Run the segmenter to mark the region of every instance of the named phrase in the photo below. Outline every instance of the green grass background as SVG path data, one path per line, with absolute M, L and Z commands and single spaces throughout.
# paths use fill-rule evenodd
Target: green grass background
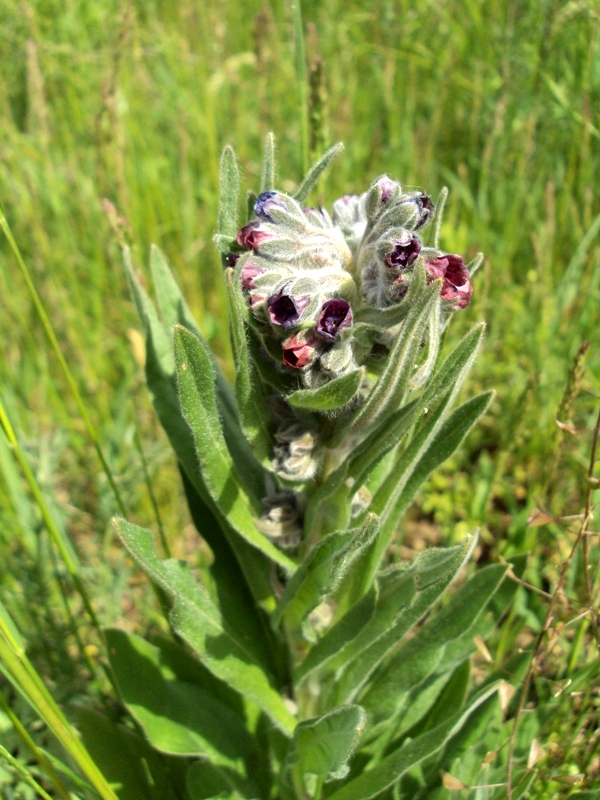
M 468 389 L 497 388 L 497 398 L 490 413 L 460 452 L 428 484 L 409 522 L 409 543 L 450 541 L 481 525 L 483 561 L 531 550 L 528 580 L 547 589 L 569 548 L 569 531 L 563 524 L 527 528 L 531 508 L 544 507 L 554 515 L 581 513 L 584 504 L 591 429 L 600 391 L 600 200 L 600 17 L 594 0 L 399 1 L 304 0 L 307 65 L 322 70 L 314 150 L 342 140 L 347 148 L 312 198 L 327 205 L 340 194 L 361 192 L 383 172 L 435 196 L 445 184 L 451 191 L 442 231 L 442 247 L 470 258 L 481 249 L 487 258 L 476 280 L 473 303 L 453 321 L 450 339 L 483 317 L 489 333 Z M 277 136 L 282 189 L 291 189 L 302 176 L 302 99 L 297 77 L 290 3 L 206 0 L 171 2 L 4 0 L 0 5 L 0 203 L 59 341 L 131 519 L 156 529 L 161 523 L 175 553 L 191 555 L 202 565 L 208 556 L 190 527 L 174 462 L 146 395 L 139 358 L 139 328 L 104 200 L 115 206 L 143 273 L 151 242 L 165 250 L 211 345 L 231 375 L 220 262 L 211 240 L 216 228 L 218 153 L 229 142 L 238 153 L 248 188 L 257 188 L 263 139 L 270 130 Z M 154 614 L 143 581 L 138 585 L 109 525 L 118 506 L 6 237 L 0 237 L 0 396 L 55 520 L 80 551 L 85 579 L 102 622 L 141 625 L 139 609 Z M 4 439 L 0 444 L 0 595 L 28 639 L 32 656 L 64 702 L 91 691 L 75 645 L 78 607 L 39 512 Z M 581 434 L 561 434 L 554 425 L 577 352 L 589 341 L 584 374 L 561 413 Z M 558 659 L 557 674 L 590 657 L 585 628 Z M 583 723 L 565 707 L 545 732 L 546 741 L 574 734 Z M 538 626 L 541 610 L 523 595 L 517 628 Z M 569 589 L 576 593 L 581 579 L 576 568 Z M 83 629 L 84 645 L 95 647 L 93 635 Z M 598 708 L 581 711 L 588 721 Z M 596 752 L 585 755 L 592 770 Z

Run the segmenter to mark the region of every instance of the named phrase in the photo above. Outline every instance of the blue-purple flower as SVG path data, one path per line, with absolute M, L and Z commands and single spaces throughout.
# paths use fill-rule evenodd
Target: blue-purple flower
M 282 204 L 277 200 L 278 192 L 274 191 L 266 191 L 257 196 L 254 206 L 254 212 L 258 218 L 268 221 L 272 221 L 269 213 L 272 208 L 277 207 L 282 207 Z
M 335 298 L 324 303 L 317 323 L 316 330 L 318 336 L 327 341 L 334 341 L 340 330 L 349 328 L 352 324 L 353 319 L 350 305 L 346 300 L 339 298 Z

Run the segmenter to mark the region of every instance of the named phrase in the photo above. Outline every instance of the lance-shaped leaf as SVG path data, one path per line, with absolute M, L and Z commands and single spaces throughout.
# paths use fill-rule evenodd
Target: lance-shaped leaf
M 319 159 L 309 171 L 304 179 L 294 194 L 294 197 L 298 203 L 303 204 L 321 176 L 335 158 L 341 153 L 344 148 L 343 143 L 337 143 L 327 150 L 325 154 Z
M 118 786 L 118 800 L 147 800 L 151 797 L 159 797 L 163 800 L 177 800 L 178 794 L 173 786 L 166 757 L 159 755 L 138 733 L 98 712 L 82 707 L 77 709 L 77 729 L 90 756 L 111 785 Z M 77 796 L 85 796 L 89 791 L 84 790 Z M 75 793 L 70 793 L 69 797 L 74 797 Z
M 283 595 L 272 619 L 273 625 L 277 626 L 285 613 L 289 625 L 293 627 L 298 626 L 303 618 L 318 605 L 325 596 L 335 591 L 344 575 L 351 565 L 353 557 L 376 537 L 379 528 L 378 521 L 374 515 L 370 515 L 363 527 L 333 533 L 314 546 L 286 585 Z
M 438 599 L 472 553 L 476 541 L 475 537 L 468 537 L 464 544 L 449 548 L 428 550 L 418 555 L 413 563 L 401 570 L 396 569 L 383 574 L 357 603 L 327 631 L 319 642 L 314 645 L 296 671 L 295 680 L 299 685 L 312 673 L 326 669 L 328 673 L 335 673 L 336 696 L 355 696 L 390 649 L 403 638 Z
M 227 624 L 205 590 L 196 583 L 187 565 L 173 559 L 162 561 L 156 553 L 151 532 L 119 519 L 115 524 L 120 537 L 132 556 L 150 578 L 173 598 L 173 607 L 170 614 L 172 627 L 200 657 L 205 666 L 217 677 L 224 681 L 241 694 L 258 705 L 284 734 L 290 735 L 296 723 L 274 685 L 274 680 L 257 661 L 250 644 Z
M 345 473 L 353 479 L 353 486 L 355 490 L 364 484 L 380 461 L 409 434 L 416 423 L 426 411 L 431 417 L 444 397 L 448 408 L 462 386 L 476 356 L 482 341 L 485 329 L 484 323 L 480 323 L 468 332 L 428 381 L 419 397 L 396 411 L 381 424 L 361 443 L 350 454 L 344 466 Z M 402 479 L 395 468 L 394 473 L 397 479 Z
M 276 145 L 275 138 L 272 132 L 269 132 L 265 138 L 263 153 L 263 161 L 260 188 L 261 193 L 271 190 L 275 188 L 276 164 Z
M 161 650 L 139 637 L 114 629 L 107 629 L 105 633 L 110 663 L 119 688 L 121 698 L 149 741 L 157 750 L 175 755 L 207 757 L 214 763 L 241 769 L 243 758 L 251 756 L 254 745 L 241 717 L 209 692 L 199 686 L 177 679 L 172 669 L 163 662 Z
M 129 250 L 124 248 L 124 260 L 134 299 L 146 332 L 146 378 L 157 414 L 184 471 L 193 487 L 194 505 L 197 511 L 195 518 L 199 523 L 198 528 L 206 539 L 219 562 L 226 566 L 221 572 L 221 578 L 229 585 L 231 597 L 239 593 L 236 588 L 246 582 L 255 600 L 269 611 L 273 608 L 272 592 L 268 579 L 266 557 L 237 535 L 213 503 L 200 470 L 192 433 L 181 413 L 178 396 L 172 337 L 158 317 L 152 302 L 136 278 Z M 243 608 L 248 606 L 245 600 L 237 604 Z M 240 569 L 235 569 L 235 559 Z
M 399 457 L 395 465 L 373 499 L 372 510 L 382 516 L 382 533 L 378 541 L 367 574 L 374 574 L 399 520 L 422 484 L 431 473 L 435 469 L 453 454 L 468 433 L 488 407 L 494 392 L 485 392 L 468 401 L 462 405 L 444 422 L 448 408 L 453 399 L 453 393 L 444 396 L 436 410 L 429 416 L 408 447 Z
M 253 449 L 256 456 L 262 463 L 270 462 L 273 454 L 272 417 L 269 411 L 258 370 L 249 347 L 248 337 L 245 323 L 247 311 L 242 295 L 240 282 L 236 273 L 229 269 L 226 275 L 231 339 L 233 355 L 236 366 L 235 391 L 242 431 Z
M 331 411 L 339 409 L 346 405 L 356 394 L 365 374 L 364 367 L 334 379 L 320 387 L 312 390 L 308 389 L 298 390 L 287 396 L 286 400 L 291 406 L 307 410 L 320 411 Z
M 410 309 L 402 325 L 387 360 L 385 368 L 365 401 L 349 424 L 355 429 L 361 429 L 363 434 L 386 418 L 399 408 L 408 388 L 418 357 L 422 342 L 430 317 L 439 301 L 440 281 L 435 281 L 426 287 L 423 269 L 417 269 L 407 297 L 412 297 Z
M 191 764 L 186 775 L 186 797 L 190 800 L 212 800 L 216 798 L 223 800 L 244 800 L 248 798 L 254 798 L 259 796 L 259 790 L 248 781 L 234 771 L 225 767 L 216 765 L 205 760 L 197 760 Z
M 456 409 L 437 431 L 433 438 L 427 438 L 427 449 L 420 448 L 421 438 L 417 437 L 405 454 L 401 458 L 398 473 L 408 478 L 403 486 L 391 476 L 384 483 L 374 503 L 374 509 L 380 509 L 382 502 L 386 502 L 382 512 L 387 519 L 395 521 L 400 517 L 413 499 L 417 491 L 430 474 L 454 453 L 472 428 L 487 409 L 494 395 L 492 390 L 476 396 Z M 405 464 L 409 465 L 408 470 L 404 469 Z M 414 458 L 416 450 L 419 457 Z
M 226 146 L 223 150 L 220 161 L 220 191 L 218 221 L 218 232 L 223 238 L 222 246 L 227 250 L 225 240 L 235 240 L 238 228 L 238 213 L 240 186 L 240 179 L 239 168 L 234 151 L 230 146 Z
M 300 722 L 294 732 L 286 765 L 292 767 L 298 765 L 302 774 L 310 774 L 322 777 L 326 781 L 344 778 L 349 770 L 348 762 L 357 746 L 366 724 L 367 718 L 363 709 L 355 704 L 335 708 L 324 715 Z
M 501 565 L 492 565 L 473 575 L 458 592 L 454 594 L 447 606 L 437 613 L 417 634 L 394 651 L 386 665 L 370 683 L 359 701 L 364 704 L 372 718 L 375 727 L 382 720 L 395 716 L 402 723 L 401 702 L 404 696 L 412 691 L 418 692 L 418 688 L 433 674 L 448 673 L 474 649 L 472 638 L 474 634 L 473 628 L 484 613 L 487 605 L 499 587 L 508 569 Z
M 192 333 L 181 327 L 175 327 L 175 351 L 178 373 L 181 410 L 193 434 L 196 451 L 207 490 L 228 521 L 240 536 L 290 573 L 295 569 L 295 563 L 272 544 L 256 527 L 254 520 L 261 510 L 252 505 L 236 466 L 232 461 L 222 431 L 216 402 L 215 379 L 210 357 L 203 343 Z
M 216 377 L 216 392 L 218 409 L 226 442 L 233 459 L 245 477 L 248 489 L 256 499 L 262 497 L 264 489 L 264 474 L 251 447 L 241 433 L 238 411 L 231 387 L 222 374 L 210 351 L 213 370 Z M 152 245 L 150 262 L 155 291 L 164 324 L 171 340 L 173 327 L 178 324 L 195 333 L 198 338 L 202 340 L 198 326 L 161 251 Z M 173 376 L 175 373 L 175 366 L 173 362 Z
M 412 628 L 441 595 L 470 557 L 476 542 L 476 537 L 468 537 L 463 544 L 455 547 L 426 550 L 416 558 L 407 573 L 393 571 L 381 576 L 378 603 L 369 624 L 353 642 L 344 667 L 336 675 L 336 695 L 339 702 L 348 702 L 356 697 L 380 663 Z
M 497 686 L 492 686 L 479 693 L 466 708 L 440 725 L 408 742 L 404 746 L 390 754 L 371 769 L 363 771 L 359 776 L 351 780 L 338 790 L 329 795 L 329 800 L 370 800 L 395 784 L 411 769 L 424 762 L 436 753 L 458 732 L 469 717 L 484 701 L 496 691 Z

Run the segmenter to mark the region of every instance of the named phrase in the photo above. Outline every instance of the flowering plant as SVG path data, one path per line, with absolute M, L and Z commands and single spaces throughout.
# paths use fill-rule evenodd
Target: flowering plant
M 121 520 L 116 522 L 122 541 L 165 599 L 175 641 L 148 642 L 118 630 L 107 632 L 111 664 L 123 700 L 152 748 L 179 759 L 187 798 L 332 798 L 342 800 L 405 796 L 430 798 L 439 785 L 439 768 L 468 743 L 471 721 L 493 702 L 494 682 L 470 688 L 468 661 L 474 634 L 485 635 L 490 625 L 485 609 L 501 585 L 507 568 L 496 564 L 477 571 L 437 613 L 430 614 L 474 550 L 475 536 L 458 546 L 421 551 L 412 562 L 394 561 L 388 549 L 403 513 L 430 472 L 451 455 L 490 403 L 488 391 L 452 408 L 482 341 L 483 324 L 477 324 L 438 365 L 440 340 L 453 313 L 467 307 L 472 293 L 471 277 L 481 258 L 467 267 L 460 256 L 440 251 L 438 241 L 445 192 L 435 205 L 424 192 L 407 192 L 387 175 L 374 181 L 363 195 L 340 197 L 329 212 L 304 205 L 311 189 L 340 148 L 332 148 L 310 172 L 293 196 L 274 190 L 274 141 L 268 136 L 260 194 L 251 198 L 252 219 L 239 221 L 239 171 L 233 151 L 226 147 L 221 160 L 222 193 L 217 241 L 225 266 L 235 373 L 233 388 L 223 378 L 159 250 L 150 258 L 158 310 L 137 279 L 127 250 L 125 254 L 135 300 L 146 329 L 147 379 L 157 412 L 178 457 L 192 517 L 214 558 L 200 585 L 186 563 L 159 556 L 150 532 Z

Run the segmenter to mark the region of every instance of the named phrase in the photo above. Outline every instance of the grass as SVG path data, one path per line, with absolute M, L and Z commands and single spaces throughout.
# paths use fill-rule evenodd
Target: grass
M 156 529 L 156 508 L 174 554 L 196 557 L 197 545 L 186 514 L 177 472 L 142 385 L 137 324 L 110 221 L 110 201 L 141 269 L 153 241 L 166 252 L 211 345 L 226 364 L 229 358 L 219 260 L 210 240 L 215 229 L 218 156 L 224 143 L 235 144 L 249 185 L 257 183 L 262 140 L 270 129 L 277 134 L 284 189 L 300 177 L 306 144 L 293 44 L 293 19 L 289 4 L 238 2 L 59 3 L 6 0 L 0 9 L 0 39 L 5 56 L 0 67 L 0 203 L 80 396 L 83 415 L 6 237 L 0 241 L 0 325 L 4 346 L 0 367 L 0 399 L 19 446 L 0 440 L 0 595 L 29 645 L 29 656 L 70 713 L 76 696 L 104 696 L 107 680 L 96 668 L 102 638 L 84 613 L 83 585 L 102 624 L 140 625 L 137 608 L 153 603 L 114 540 L 109 521 L 119 506 L 93 444 L 96 438 L 130 518 Z M 347 148 L 320 188 L 323 202 L 363 189 L 383 171 L 411 186 L 451 189 L 441 241 L 448 252 L 487 253 L 470 308 L 456 319 L 450 338 L 482 317 L 490 328 L 470 388 L 497 388 L 497 401 L 466 447 L 427 484 L 408 528 L 446 542 L 482 525 L 481 562 L 529 552 L 526 582 L 554 597 L 562 568 L 568 562 L 557 642 L 538 651 L 530 701 L 551 712 L 536 734 L 545 752 L 531 797 L 565 797 L 572 787 L 549 779 L 556 772 L 585 772 L 581 787 L 599 786 L 598 694 L 553 697 L 552 682 L 566 680 L 598 656 L 590 614 L 575 620 L 588 606 L 583 548 L 569 557 L 581 521 L 561 518 L 582 514 L 590 501 L 589 463 L 600 385 L 598 325 L 600 208 L 595 191 L 600 179 L 600 17 L 592 0 L 482 3 L 426 2 L 413 9 L 388 0 L 303 3 L 308 68 L 322 63 L 320 124 L 312 134 L 326 146 L 341 139 Z M 540 633 L 549 600 L 523 587 L 496 645 L 496 661 Z M 4 792 L 30 791 L 6 761 Z M 72 570 L 57 551 L 57 540 L 79 553 Z M 527 524 L 533 509 L 541 509 L 550 520 L 538 528 Z M 587 564 L 598 562 L 597 538 L 591 537 Z M 4 700 L 17 702 L 0 678 Z M 573 373 L 583 342 L 591 344 Z M 556 428 L 555 417 L 577 432 Z

